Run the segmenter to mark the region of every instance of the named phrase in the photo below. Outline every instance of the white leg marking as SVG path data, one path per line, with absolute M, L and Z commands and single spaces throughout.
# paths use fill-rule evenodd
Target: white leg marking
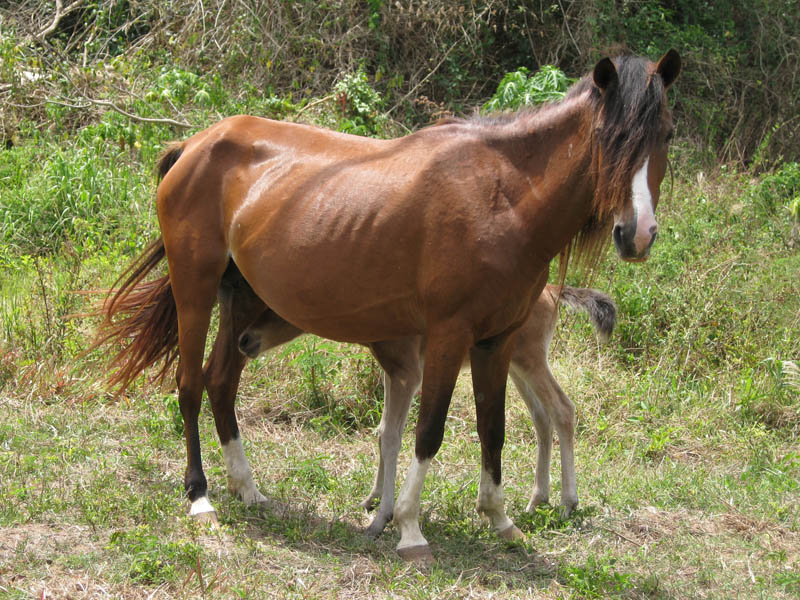
M 500 532 L 514 526 L 513 523 L 506 514 L 504 508 L 504 501 L 502 485 L 496 485 L 491 474 L 482 467 L 477 506 L 478 512 L 485 516 L 490 522 L 495 531 Z
M 252 478 L 252 471 L 243 449 L 241 438 L 235 438 L 222 446 L 223 457 L 226 465 L 229 489 L 240 496 L 247 506 L 266 501 L 266 499 L 257 489 Z
M 419 524 L 420 500 L 423 483 L 432 459 L 420 461 L 414 456 L 408 474 L 400 492 L 395 508 L 395 514 L 394 519 L 401 532 L 401 539 L 397 546 L 397 550 L 415 546 L 424 546 L 428 544 L 426 539 L 422 536 Z
M 215 512 L 215 510 L 208 500 L 207 496 L 204 496 L 197 499 L 191 504 L 190 513 L 191 517 L 202 513 Z

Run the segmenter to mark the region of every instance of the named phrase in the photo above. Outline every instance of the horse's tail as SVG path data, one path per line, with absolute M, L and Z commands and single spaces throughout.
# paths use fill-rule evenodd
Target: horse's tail
M 145 277 L 159 265 L 166 255 L 163 239 L 159 237 L 125 270 L 107 293 L 106 301 L 93 313 L 102 317 L 92 349 L 96 348 L 108 342 L 117 342 L 125 344 L 109 361 L 110 373 L 107 381 L 110 386 L 118 386 L 118 392 L 124 391 L 139 374 L 163 358 L 163 366 L 155 378 L 162 379 L 178 355 L 178 329 L 177 310 L 168 275 L 149 281 L 144 281 Z M 179 142 L 168 145 L 158 162 L 157 170 L 160 181 L 181 156 L 183 149 Z
M 611 297 L 604 293 L 593 289 L 564 286 L 559 297 L 559 302 L 574 309 L 582 310 L 587 313 L 598 333 L 600 340 L 604 343 L 608 341 L 616 323 L 616 306 Z

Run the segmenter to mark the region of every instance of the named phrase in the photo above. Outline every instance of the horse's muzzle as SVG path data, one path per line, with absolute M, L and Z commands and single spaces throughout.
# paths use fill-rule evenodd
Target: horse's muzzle
M 649 258 L 650 250 L 657 237 L 658 232 L 658 228 L 657 224 L 652 224 L 646 232 L 638 230 L 635 223 L 634 224 L 624 225 L 617 224 L 613 227 L 612 236 L 620 258 L 629 262 L 641 262 L 645 261 Z
M 259 336 L 251 335 L 246 331 L 241 334 L 238 343 L 239 349 L 241 353 L 251 358 L 257 357 L 261 348 L 261 341 Z

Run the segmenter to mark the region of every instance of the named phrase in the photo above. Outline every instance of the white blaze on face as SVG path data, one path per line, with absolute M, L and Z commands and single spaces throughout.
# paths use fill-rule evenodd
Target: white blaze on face
M 653 199 L 648 184 L 648 175 L 649 157 L 634 176 L 632 184 L 632 200 L 636 221 L 636 232 L 634 238 L 634 244 L 637 252 L 644 252 L 651 242 L 654 234 L 657 230 L 657 224 L 654 213 Z

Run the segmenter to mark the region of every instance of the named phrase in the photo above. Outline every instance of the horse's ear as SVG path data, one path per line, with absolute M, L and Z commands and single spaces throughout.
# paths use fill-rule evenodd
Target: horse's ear
M 656 69 L 656 71 L 662 78 L 665 88 L 668 88 L 675 80 L 679 74 L 681 69 L 681 59 L 677 51 L 671 48 L 658 62 Z
M 593 71 L 593 80 L 595 84 L 601 91 L 605 92 L 618 83 L 618 75 L 615 67 L 610 58 L 606 57 L 597 63 Z

